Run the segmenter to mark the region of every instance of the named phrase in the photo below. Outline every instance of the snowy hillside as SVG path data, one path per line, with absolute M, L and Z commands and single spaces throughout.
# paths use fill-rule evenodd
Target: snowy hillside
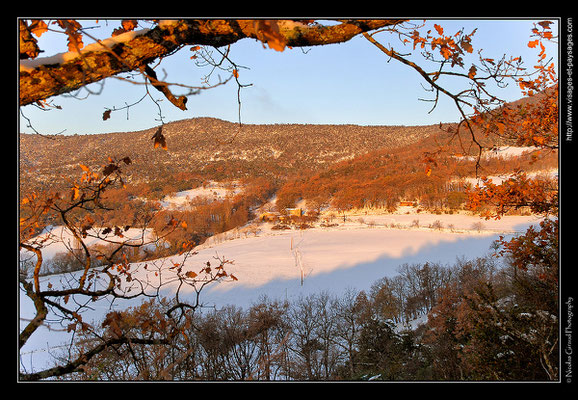
M 242 192 L 242 188 L 237 186 L 236 182 L 232 182 L 225 185 L 219 182 L 212 181 L 205 186 L 195 188 L 188 190 L 178 192 L 172 195 L 165 196 L 161 201 L 163 208 L 170 210 L 178 210 L 189 209 L 190 203 L 196 201 L 206 201 L 204 202 L 220 201 L 233 196 Z

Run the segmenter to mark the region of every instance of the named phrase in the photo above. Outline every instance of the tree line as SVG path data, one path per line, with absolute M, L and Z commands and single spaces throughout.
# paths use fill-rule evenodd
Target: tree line
M 415 143 L 391 149 L 381 149 L 347 160 L 336 163 L 323 170 L 294 176 L 281 183 L 277 193 L 277 203 L 281 208 L 294 207 L 297 202 L 304 198 L 312 209 L 329 206 L 341 211 L 353 209 L 378 208 L 394 211 L 401 200 L 416 201 L 426 210 L 458 210 L 467 208 L 467 191 L 475 186 L 466 180 L 475 176 L 475 164 L 479 164 L 478 178 L 492 175 L 510 176 L 514 171 L 523 170 L 528 173 L 550 169 L 557 169 L 557 152 L 549 150 L 537 151 L 529 147 L 527 154 L 513 157 L 489 156 L 479 160 L 465 150 L 471 144 L 464 139 L 460 145 L 454 143 L 443 148 L 443 154 L 436 154 L 432 164 L 428 161 L 429 155 L 440 151 L 439 143 L 448 142 L 451 136 L 446 133 L 438 133 Z

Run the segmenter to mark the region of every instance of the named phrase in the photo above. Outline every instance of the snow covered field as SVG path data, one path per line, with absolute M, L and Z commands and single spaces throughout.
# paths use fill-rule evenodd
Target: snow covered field
M 234 282 L 224 282 L 209 288 L 203 296 L 207 304 L 223 305 L 229 303 L 247 306 L 263 295 L 282 299 L 296 297 L 323 290 L 338 294 L 350 288 L 359 290 L 368 289 L 374 281 L 382 277 L 395 275 L 398 266 L 404 263 L 438 262 L 452 264 L 459 257 L 473 258 L 488 254 L 493 241 L 501 234 L 511 234 L 524 231 L 529 225 L 538 224 L 539 218 L 528 216 L 508 216 L 498 220 L 481 220 L 475 216 L 462 215 L 408 214 L 349 217 L 349 222 L 336 227 L 301 230 L 273 231 L 265 224 L 257 235 L 225 241 L 212 245 L 202 246 L 192 262 L 202 263 L 217 256 L 235 261 L 225 269 L 239 279 Z M 442 229 L 434 229 L 427 227 L 436 221 L 441 221 Z M 471 228 L 480 221 L 482 225 L 481 230 Z M 411 226 L 417 218 L 421 227 Z M 364 218 L 360 223 L 357 218 Z M 367 223 L 374 220 L 375 224 Z
M 538 223 L 538 218 L 529 216 L 507 216 L 498 221 L 484 221 L 475 216 L 461 215 L 392 214 L 350 217 L 347 222 L 335 227 L 277 231 L 271 230 L 271 224 L 262 224 L 257 233 L 202 246 L 198 250 L 198 254 L 186 260 L 182 271 L 200 271 L 207 261 L 214 261 L 215 256 L 234 261 L 224 269 L 236 277 L 238 281 L 222 282 L 209 286 L 202 291 L 201 300 L 207 306 L 220 308 L 228 304 L 246 307 L 259 301 L 262 296 L 282 300 L 290 300 L 322 291 L 338 295 L 349 289 L 366 290 L 379 278 L 395 275 L 399 266 L 405 263 L 437 262 L 452 265 L 458 257 L 473 258 L 486 255 L 490 250 L 491 243 L 502 233 L 523 232 L 529 225 Z M 43 326 L 21 350 L 23 364 L 28 371 L 49 365 L 55 346 L 69 338 L 65 331 Z M 92 310 L 83 315 L 84 321 L 101 320 L 111 308 L 120 309 L 141 303 L 137 300 L 116 302 L 112 305 L 103 300 L 90 304 Z M 21 291 L 19 309 L 22 328 L 26 319 L 34 317 L 33 305 Z M 183 256 L 174 256 L 158 261 L 168 268 L 183 261 Z M 134 264 L 133 278 L 145 279 L 145 275 L 153 272 L 143 270 L 142 264 Z M 41 285 L 58 285 L 63 277 L 58 275 L 41 278 Z M 442 229 L 432 229 L 427 226 L 435 221 L 442 222 Z M 170 296 L 175 286 L 166 285 L 162 294 Z M 481 229 L 472 229 L 472 225 L 478 221 L 484 225 Z M 411 223 L 419 218 L 419 227 Z

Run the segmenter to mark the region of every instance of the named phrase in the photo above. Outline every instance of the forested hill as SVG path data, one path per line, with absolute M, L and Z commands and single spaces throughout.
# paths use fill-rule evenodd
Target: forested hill
M 438 126 L 375 126 L 280 124 L 266 125 L 238 124 L 212 118 L 195 118 L 165 124 L 162 131 L 169 149 L 154 148 L 152 139 L 157 127 L 142 131 L 86 135 L 56 136 L 20 134 L 20 177 L 22 189 L 44 189 L 65 177 L 76 176 L 80 163 L 97 169 L 105 164 L 109 156 L 115 158 L 130 157 L 133 162 L 126 170 L 129 182 L 163 182 L 177 180 L 205 179 L 226 180 L 246 177 L 265 176 L 273 178 L 283 178 L 305 171 L 322 169 L 335 162 L 355 157 L 376 149 L 393 148 L 411 144 L 440 131 Z

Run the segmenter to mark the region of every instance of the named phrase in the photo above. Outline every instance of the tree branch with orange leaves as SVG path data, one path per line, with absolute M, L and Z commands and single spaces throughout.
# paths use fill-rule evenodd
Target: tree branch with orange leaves
M 141 71 L 154 80 L 153 85 L 170 98 L 170 91 L 146 69 L 147 65 L 160 58 L 168 56 L 186 45 L 203 45 L 222 47 L 246 38 L 256 39 L 278 51 L 282 51 L 287 47 L 313 46 L 344 42 L 361 33 L 388 26 L 396 26 L 402 20 L 346 20 L 337 25 L 325 25 L 303 20 L 193 20 L 153 20 L 154 28 L 136 30 L 136 24 L 123 23 L 123 27 L 116 35 L 85 46 L 82 41 L 84 33 L 78 21 L 60 20 L 46 22 L 39 20 L 20 20 L 20 106 L 31 104 L 59 94 L 68 93 L 90 84 L 124 72 Z M 36 38 L 48 29 L 51 22 L 67 28 L 64 33 L 69 37 L 69 52 L 38 58 L 39 50 Z M 182 100 L 174 99 L 173 103 L 182 108 Z

